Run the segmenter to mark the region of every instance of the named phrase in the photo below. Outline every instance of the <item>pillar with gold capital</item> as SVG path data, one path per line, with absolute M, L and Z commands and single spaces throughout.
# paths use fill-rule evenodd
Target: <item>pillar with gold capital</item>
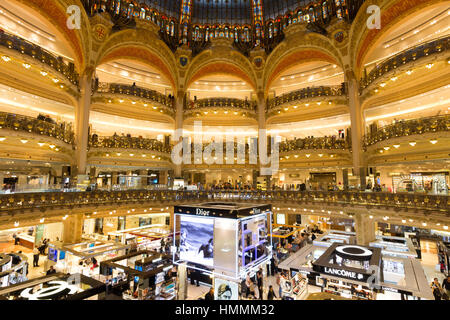
M 359 83 L 353 71 L 348 71 L 345 73 L 348 92 L 351 128 L 352 158 L 353 162 L 353 171 L 355 178 L 356 176 L 361 189 L 364 189 L 366 184 L 367 168 L 366 160 L 362 148 L 362 146 L 365 128 L 365 121 L 359 95 Z
M 91 67 L 87 67 L 80 77 L 79 86 L 80 84 L 80 96 L 75 109 L 75 131 L 76 153 L 76 174 L 83 179 L 82 177 L 86 175 L 87 154 L 88 146 L 89 124 L 89 120 L 91 101 L 93 77 L 95 68 Z

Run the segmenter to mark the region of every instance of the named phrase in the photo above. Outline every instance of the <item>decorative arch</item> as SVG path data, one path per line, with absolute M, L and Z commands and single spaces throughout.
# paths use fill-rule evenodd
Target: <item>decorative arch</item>
M 134 59 L 149 65 L 159 70 L 163 76 L 167 78 L 171 84 L 175 93 L 177 89 L 177 77 L 175 57 L 166 44 L 159 39 L 156 35 L 152 35 L 152 31 L 139 29 L 135 30 L 127 29 L 113 34 L 103 45 L 99 51 L 95 66 L 111 61 L 121 59 Z
M 74 59 L 75 65 L 79 72 L 83 70 L 87 62 L 88 56 L 91 46 L 91 31 L 89 19 L 80 0 L 57 0 L 53 1 L 43 0 L 13 0 L 16 2 L 25 5 L 38 12 L 42 16 L 53 24 L 57 30 L 61 33 L 75 54 Z M 67 20 L 69 16 L 66 11 L 70 5 L 78 5 L 81 9 L 81 29 L 69 29 L 67 26 Z
M 442 0 L 380 0 L 378 4 L 381 10 L 381 29 L 368 29 L 366 26 L 368 16 L 367 9 L 370 3 L 365 2 L 360 9 L 351 27 L 350 34 L 350 51 L 352 67 L 355 71 L 355 75 L 359 78 L 362 72 L 362 65 L 366 56 L 367 56 L 371 49 L 375 47 L 382 36 L 389 32 L 392 27 L 405 18 L 411 19 L 411 14 L 426 7 L 443 2 Z
M 288 36 L 284 43 L 276 47 L 266 61 L 266 67 L 264 71 L 264 86 L 266 94 L 272 82 L 284 71 L 295 65 L 299 64 L 299 62 L 322 61 L 326 61 L 337 65 L 344 69 L 341 57 L 338 51 L 328 38 L 318 34 L 305 34 L 301 37 L 294 34 Z
M 230 52 L 230 48 L 213 48 L 213 49 L 205 51 L 195 57 L 186 73 L 185 82 L 185 88 L 187 89 L 193 82 L 206 75 L 222 73 L 234 75 L 246 82 L 256 90 L 257 90 L 257 85 L 256 76 L 252 66 L 248 59 L 238 52 L 234 51 Z

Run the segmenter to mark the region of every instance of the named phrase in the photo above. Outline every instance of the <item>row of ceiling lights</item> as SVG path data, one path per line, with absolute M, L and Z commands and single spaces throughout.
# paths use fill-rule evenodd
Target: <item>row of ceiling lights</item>
M 325 104 L 325 102 L 317 102 L 314 104 L 317 104 L 319 107 L 322 103 Z M 304 106 L 306 107 L 308 107 L 312 104 L 308 103 L 305 103 Z M 289 107 L 283 107 L 284 111 L 288 111 L 289 109 Z M 294 108 L 292 109 L 296 109 L 299 107 L 296 105 L 292 107 Z M 329 100 L 328 105 L 330 105 L 333 103 L 330 101 Z M 281 110 L 279 110 L 278 113 L 281 113 Z
M 287 161 L 290 157 L 291 156 L 286 156 L 284 158 L 282 157 L 279 158 L 282 160 L 285 158 Z M 305 154 L 306 158 L 310 158 L 311 154 Z M 321 153 L 316 155 L 320 156 L 318 157 L 322 157 L 325 155 Z M 335 156 L 334 154 L 330 154 L 330 158 L 334 158 Z M 294 155 L 294 158 L 298 158 L 302 155 Z
M 48 144 L 49 147 L 55 151 L 59 151 L 59 147 L 58 149 L 54 144 Z M 19 140 L 21 141 L 21 143 L 25 144 L 29 142 L 29 140 L 24 138 L 23 138 Z M 37 144 L 41 147 L 42 147 L 47 144 L 44 142 L 37 142 Z M 6 140 L 6 137 L 2 136 L 0 136 L 0 142 L 2 142 Z
M 7 62 L 11 61 L 11 58 L 9 56 L 3 55 L 1 57 L 3 61 Z M 27 63 L 23 62 L 22 65 L 27 70 L 31 68 L 31 65 Z M 56 84 L 57 84 L 61 81 L 57 78 L 51 78 L 52 81 Z M 40 73 L 40 74 L 45 77 L 49 74 L 47 72 L 42 70 Z M 59 86 L 61 89 L 65 87 L 63 86 L 65 85 L 61 84 Z
M 151 155 L 151 157 L 152 159 L 157 158 L 159 160 L 161 160 L 161 157 L 160 156 L 156 157 L 155 155 Z M 123 154 L 119 152 L 116 153 L 117 156 L 121 156 Z M 134 157 L 136 155 L 132 153 L 129 154 L 130 157 Z M 110 154 L 108 153 L 105 154 L 106 157 L 110 157 Z M 148 156 L 145 154 L 140 155 L 145 158 L 146 157 Z
M 396 75 L 394 74 L 390 79 L 391 82 L 394 82 L 398 80 L 398 75 Z M 434 63 L 429 63 L 425 65 L 426 68 L 430 70 L 434 65 Z M 410 75 L 414 72 L 412 69 L 410 69 L 406 71 L 405 74 L 409 76 Z M 378 85 L 382 88 L 387 87 L 385 86 L 389 83 L 387 82 L 383 82 Z M 376 94 L 377 93 L 379 92 L 380 88 L 377 88 L 374 90 Z M 450 57 L 448 60 L 447 58 L 447 63 L 450 64 Z
M 384 153 L 386 151 L 390 150 L 391 147 L 390 146 L 386 146 L 382 148 L 384 149 L 380 149 L 379 151 L 380 153 Z M 435 144 L 439 141 L 436 139 L 430 139 L 429 142 L 434 145 Z M 408 144 L 413 147 L 418 143 L 415 141 L 410 141 Z M 400 144 L 395 144 L 392 146 L 396 149 L 398 149 L 400 146 Z

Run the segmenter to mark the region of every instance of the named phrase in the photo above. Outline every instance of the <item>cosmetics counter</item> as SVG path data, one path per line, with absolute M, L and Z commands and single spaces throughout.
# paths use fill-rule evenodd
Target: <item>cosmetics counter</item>
M 390 256 L 406 258 L 417 258 L 417 253 L 412 242 L 410 238 L 389 236 L 376 236 L 376 240 L 368 244 L 372 247 L 377 247 L 382 249 L 382 254 Z
M 173 265 L 171 256 L 167 255 L 163 255 L 153 251 L 147 250 L 143 250 L 114 258 L 100 263 L 100 270 L 101 278 L 107 285 L 108 290 L 122 296 L 126 300 L 171 300 L 176 298 L 176 293 L 175 289 L 177 273 Z
M 99 271 L 99 263 L 104 260 L 110 259 L 117 256 L 125 254 L 125 253 L 129 246 L 114 242 L 89 241 L 75 244 L 65 245 L 61 243 L 51 243 L 49 244 L 47 264 L 46 269 L 53 265 L 56 271 L 67 273 L 78 273 L 92 277 L 98 277 Z M 94 263 L 96 259 L 97 264 Z
M 308 292 L 308 279 L 298 272 L 293 271 L 288 278 L 282 277 L 280 283 L 282 290 L 282 298 L 286 300 L 303 300 L 307 296 Z
M 112 232 L 108 233 L 112 238 L 121 243 L 134 246 L 138 250 L 159 250 L 161 246 L 161 239 L 165 239 L 166 242 L 171 240 L 173 235 L 170 229 L 165 225 L 152 225 L 128 229 Z
M 55 274 L 44 276 L 13 285 L 0 289 L 0 300 L 96 300 L 104 298 L 105 286 L 102 282 L 93 279 L 80 274 L 71 274 L 55 273 Z
M 28 259 L 25 255 L 17 253 L 10 253 L 8 254 L 0 253 L 0 287 L 6 287 L 10 285 L 26 281 L 27 280 L 28 266 Z
M 280 269 L 287 271 L 291 277 L 299 273 L 308 280 L 308 284 L 321 287 L 323 292 L 332 293 L 347 298 L 372 300 L 376 299 L 399 300 L 433 299 L 432 294 L 422 267 L 418 259 L 385 255 L 381 253 L 381 248 L 333 243 L 329 248 L 313 245 L 309 245 L 303 248 L 279 265 Z M 377 274 L 377 278 L 371 277 L 373 273 Z M 368 286 L 371 282 L 375 286 Z
M 331 244 L 335 243 L 348 244 L 356 244 L 356 237 L 354 233 L 352 232 L 347 232 L 334 230 L 330 230 L 329 232 L 319 236 L 318 238 L 313 241 L 313 245 L 320 246 L 328 247 L 332 245 Z

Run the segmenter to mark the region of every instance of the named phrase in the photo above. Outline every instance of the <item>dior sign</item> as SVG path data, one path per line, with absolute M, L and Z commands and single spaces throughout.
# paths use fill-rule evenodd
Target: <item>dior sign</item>
M 196 215 L 205 216 L 209 216 L 210 211 L 205 210 L 200 208 L 196 208 Z

